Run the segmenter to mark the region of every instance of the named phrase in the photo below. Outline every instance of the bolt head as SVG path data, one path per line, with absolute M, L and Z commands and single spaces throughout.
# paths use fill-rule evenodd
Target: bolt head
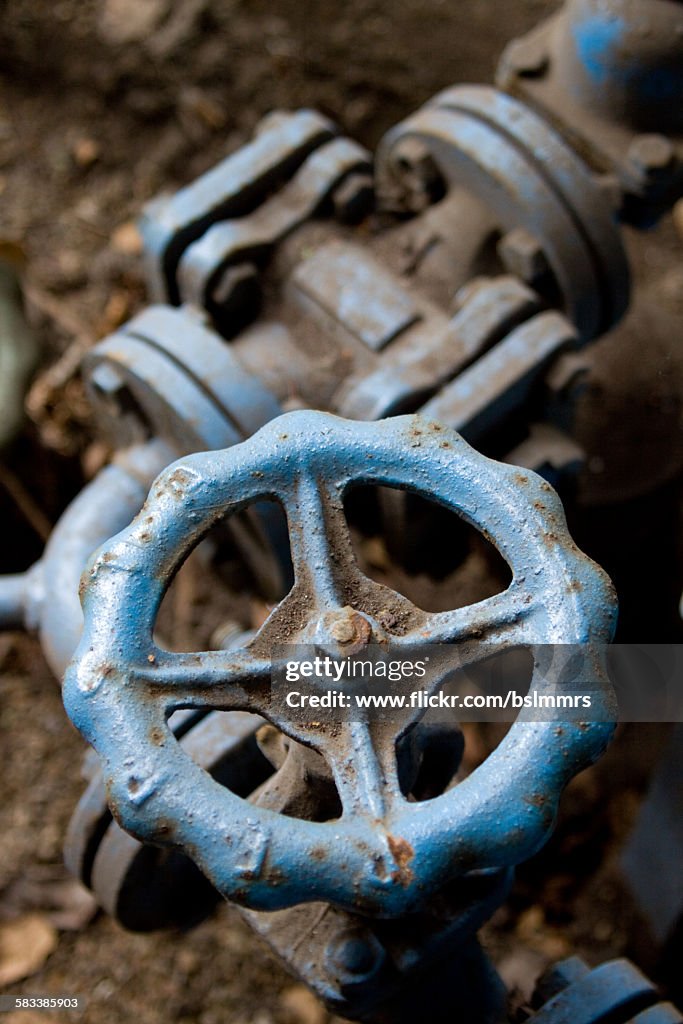
M 330 633 L 334 640 L 343 645 L 352 644 L 366 645 L 372 637 L 372 629 L 367 619 L 348 606 L 337 613 L 329 625 Z
M 331 626 L 330 631 L 333 638 L 340 643 L 345 644 L 350 642 L 355 638 L 356 634 L 354 626 L 350 619 L 346 618 L 334 622 Z
M 328 944 L 325 953 L 325 959 L 328 970 L 338 981 L 343 989 L 370 982 L 374 978 L 386 959 L 386 951 L 374 934 L 368 930 L 348 929 L 334 936 Z
M 348 606 L 347 607 L 331 612 L 325 613 L 318 622 L 316 633 L 316 642 L 345 656 L 354 655 L 373 641 L 373 627 L 367 617 Z
M 525 228 L 515 228 L 504 235 L 498 243 L 497 249 L 499 257 L 507 270 L 529 284 L 535 283 L 548 269 L 548 265 L 543 248 L 539 240 Z

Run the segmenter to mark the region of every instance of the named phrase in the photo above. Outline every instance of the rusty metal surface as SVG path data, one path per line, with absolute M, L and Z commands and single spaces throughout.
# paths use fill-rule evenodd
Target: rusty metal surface
M 126 428 L 125 415 L 135 420 L 129 429 L 167 439 L 180 451 L 225 447 L 248 436 L 282 411 L 277 400 L 253 375 L 246 372 L 220 337 L 202 322 L 202 317 L 190 310 L 159 306 L 150 306 L 113 335 L 97 345 L 84 360 L 83 368 L 90 395 L 103 427 L 109 422 L 111 435 L 119 444 Z
M 177 276 L 180 299 L 206 308 L 215 315 L 223 302 L 217 298 L 221 277 L 228 267 L 247 262 L 262 264 L 278 242 L 315 215 L 328 201 L 336 187 L 351 173 L 368 173 L 371 168 L 371 155 L 359 145 L 344 137 L 324 143 L 308 157 L 290 180 L 251 213 L 234 219 L 221 219 L 186 249 L 179 263 Z
M 477 444 L 514 409 L 528 404 L 534 385 L 542 376 L 550 361 L 561 352 L 576 345 L 576 334 L 570 323 L 561 314 L 546 312 L 537 315 L 512 331 L 508 336 L 473 365 L 456 378 L 421 408 L 421 413 L 427 417 L 449 425 L 460 432 L 472 443 Z
M 420 318 L 420 312 L 414 300 L 399 283 L 368 253 L 358 245 L 336 241 L 321 247 L 309 258 L 302 261 L 293 274 L 292 281 L 311 301 L 320 305 L 336 322 L 374 351 L 380 351 Z
M 218 165 L 171 197 L 161 197 L 146 206 L 141 222 L 141 231 L 144 238 L 149 282 L 153 297 L 160 301 L 168 299 L 175 304 L 178 300 L 178 289 L 175 274 L 184 250 L 215 221 L 230 216 L 240 216 L 255 208 L 266 196 L 275 184 L 287 178 L 317 146 L 334 137 L 338 130 L 330 121 L 314 111 L 302 110 L 293 113 L 273 113 L 262 123 L 260 131 L 253 142 L 229 156 Z
M 432 323 L 430 336 L 421 335 L 405 339 L 405 343 L 388 352 L 377 369 L 357 379 L 352 376 L 341 388 L 335 403 L 341 413 L 354 418 L 372 420 L 395 414 L 417 404 L 422 396 L 433 393 L 453 379 L 513 328 L 539 310 L 539 300 L 537 295 L 515 278 L 503 276 L 490 280 L 480 280 L 470 290 L 461 307 L 450 320 L 438 329 Z
M 172 467 L 156 481 L 145 509 L 131 527 L 95 556 L 85 576 L 86 633 L 65 681 L 65 704 L 71 716 L 102 756 L 109 795 L 121 823 L 140 838 L 177 845 L 187 851 L 224 895 L 253 908 L 278 908 L 323 899 L 341 907 L 390 917 L 420 908 L 431 893 L 468 868 L 509 865 L 530 854 L 546 836 L 562 786 L 578 768 L 598 755 L 612 732 L 610 688 L 603 689 L 605 721 L 566 725 L 560 738 L 553 724 L 519 720 L 482 770 L 441 797 L 421 804 L 406 804 L 397 782 L 393 737 L 351 722 L 337 734 L 283 718 L 282 708 L 273 705 L 269 685 L 272 644 L 325 634 L 351 604 L 376 636 L 400 647 L 412 642 L 472 643 L 472 658 L 483 654 L 487 643 L 582 642 L 609 637 L 614 621 L 614 602 L 605 576 L 569 542 L 560 506 L 547 483 L 476 455 L 456 434 L 418 418 L 399 418 L 376 424 L 354 423 L 315 413 L 290 413 L 262 429 L 251 441 L 222 452 L 197 455 Z M 288 515 L 296 584 L 244 650 L 182 655 L 159 650 L 151 639 L 154 619 L 169 578 L 200 535 L 217 519 L 265 496 L 279 496 Z M 491 537 L 513 570 L 513 582 L 504 594 L 456 612 L 429 614 L 361 575 L 352 558 L 340 497 L 353 480 L 414 487 L 453 508 Z M 247 812 L 240 800 L 214 783 L 184 755 L 167 730 L 166 715 L 179 706 L 249 710 L 264 715 L 295 739 L 318 750 L 330 763 L 343 811 L 338 822 L 293 821 L 256 808 Z M 530 804 L 523 795 L 541 791 L 544 799 Z M 515 778 L 514 798 L 506 783 Z
M 628 300 L 628 267 L 615 217 L 610 215 L 609 196 L 596 177 L 552 126 L 514 99 L 486 86 L 449 88 L 384 136 L 377 155 L 378 188 L 391 195 L 401 191 L 401 152 L 407 143 L 417 141 L 425 147 L 451 187 L 464 187 L 493 211 L 504 231 L 523 228 L 537 238 L 562 295 L 565 311 L 585 341 L 594 337 L 621 317 Z

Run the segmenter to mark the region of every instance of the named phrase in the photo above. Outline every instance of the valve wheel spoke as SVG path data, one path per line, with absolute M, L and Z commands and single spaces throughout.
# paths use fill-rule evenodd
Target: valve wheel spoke
M 469 647 L 474 643 L 483 645 L 490 644 L 500 647 L 509 647 L 529 643 L 534 621 L 542 607 L 542 601 L 537 597 L 534 601 L 513 581 L 506 590 L 476 604 L 452 610 L 430 614 L 421 633 L 425 644 L 465 644 Z
M 305 471 L 298 474 L 295 484 L 284 500 L 290 526 L 290 544 L 292 561 L 297 583 L 306 585 L 314 597 L 314 601 L 322 608 L 342 607 L 345 603 L 344 584 L 348 584 L 349 577 L 360 573 L 355 560 L 341 495 L 335 486 Z
M 144 686 L 152 697 L 166 702 L 167 709 L 172 710 L 182 707 L 209 708 L 220 710 L 245 710 L 259 712 L 265 707 L 262 697 L 264 686 L 269 687 L 271 668 L 270 660 L 257 657 L 247 648 L 231 650 L 204 651 L 196 653 L 172 652 L 157 649 L 149 655 L 147 661 L 131 667 L 130 674 L 134 683 Z

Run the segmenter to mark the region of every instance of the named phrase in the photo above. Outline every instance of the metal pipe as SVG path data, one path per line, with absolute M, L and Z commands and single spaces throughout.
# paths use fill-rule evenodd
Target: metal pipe
M 81 575 L 89 557 L 99 546 L 129 524 L 144 502 L 151 484 L 160 471 L 177 457 L 176 453 L 162 440 L 154 439 L 124 451 L 81 492 L 62 516 L 49 539 L 42 561 L 42 581 L 43 599 L 40 618 L 40 639 L 45 656 L 53 671 L 60 679 L 78 643 L 82 629 L 82 614 L 78 592 Z
M 53 672 L 60 679 L 80 639 L 83 621 L 78 593 L 80 578 L 89 557 L 98 547 L 125 527 L 142 506 L 151 484 L 158 473 L 178 456 L 164 441 L 153 439 L 123 451 L 85 487 L 66 510 L 53 530 L 41 560 L 26 573 L 0 577 L 0 629 L 24 628 L 38 631 L 45 656 Z
M 570 0 L 559 17 L 554 57 L 557 66 L 558 84 L 571 99 L 592 111 L 599 111 L 611 121 L 619 120 L 642 132 L 681 132 L 683 128 L 683 64 L 681 58 L 681 43 L 683 28 L 683 7 L 673 0 Z
M 25 605 L 28 573 L 0 576 L 0 630 L 23 629 L 25 624 Z

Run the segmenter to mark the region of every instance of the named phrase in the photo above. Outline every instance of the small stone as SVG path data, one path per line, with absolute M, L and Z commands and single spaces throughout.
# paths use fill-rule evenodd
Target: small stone
M 86 169 L 96 162 L 99 157 L 101 152 L 99 143 L 95 140 L 91 138 L 80 138 L 72 145 L 72 155 L 75 162 L 81 168 Z
M 283 990 L 280 999 L 281 1005 L 295 1024 L 324 1024 L 326 1017 L 326 1012 L 311 991 L 302 985 L 295 985 Z
M 0 925 L 0 988 L 10 985 L 34 974 L 41 969 L 47 959 L 57 946 L 57 931 L 42 914 L 29 914 Z

